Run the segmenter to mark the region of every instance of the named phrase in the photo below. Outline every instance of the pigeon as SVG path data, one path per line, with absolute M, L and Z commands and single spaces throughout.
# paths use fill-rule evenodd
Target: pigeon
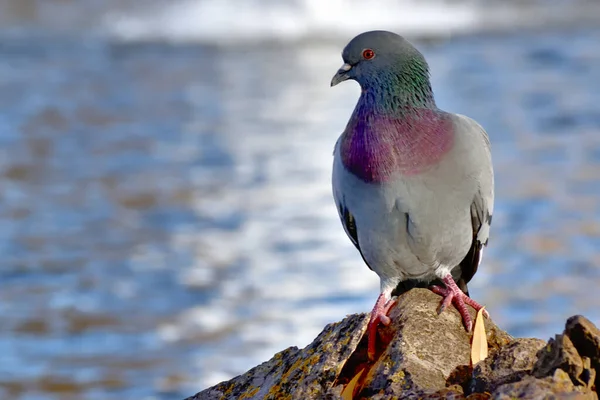
M 478 269 L 484 247 L 488 242 L 494 202 L 494 181 L 489 137 L 483 128 L 471 118 L 441 110 L 436 106 L 429 76 L 429 67 L 423 55 L 403 37 L 388 31 L 370 31 L 358 35 L 349 42 L 342 52 L 343 64 L 331 80 L 331 87 L 347 80 L 356 80 L 361 88 L 360 97 L 345 129 L 335 144 L 332 179 L 333 195 L 344 230 L 370 269 L 380 276 L 380 294 L 372 311 L 367 330 L 369 359 L 374 359 L 378 324 L 390 324 L 388 313 L 397 301 L 391 295 L 406 282 L 416 282 L 443 297 L 437 313 L 453 304 L 459 312 L 468 333 L 474 325 L 466 305 L 478 311 L 483 307 L 469 297 L 467 285 Z

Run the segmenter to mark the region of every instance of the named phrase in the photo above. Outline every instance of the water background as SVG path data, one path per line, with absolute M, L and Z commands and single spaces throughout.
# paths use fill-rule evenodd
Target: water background
M 476 118 L 490 133 L 496 174 L 496 206 L 489 248 L 470 287 L 473 297 L 486 305 L 496 322 L 514 335 L 547 338 L 563 329 L 565 319 L 577 312 L 600 324 L 600 35 L 600 13 L 593 2 L 528 1 L 524 2 L 386 0 L 373 10 L 356 1 L 162 1 L 5 0 L 0 9 L 0 399 L 180 399 L 247 370 L 288 346 L 305 346 L 328 324 L 352 313 L 369 311 L 378 294 L 378 277 L 365 266 L 341 228 L 331 197 L 330 180 L 333 144 L 345 125 L 360 92 L 357 85 L 349 82 L 331 89 L 328 82 L 341 63 L 340 50 L 353 35 L 369 28 L 386 28 L 408 35 L 428 57 L 438 106 Z

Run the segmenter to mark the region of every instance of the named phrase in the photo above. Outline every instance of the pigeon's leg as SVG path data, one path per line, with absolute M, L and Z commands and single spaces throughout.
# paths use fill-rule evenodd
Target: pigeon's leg
M 377 328 L 380 322 L 384 325 L 389 325 L 391 321 L 387 314 L 392 307 L 396 304 L 396 300 L 391 298 L 391 290 L 389 291 L 385 291 L 380 294 L 372 311 L 369 323 L 367 328 L 368 336 L 368 356 L 369 360 L 375 359 L 377 332 Z
M 450 304 L 454 304 L 462 317 L 463 322 L 468 333 L 472 330 L 473 322 L 466 305 L 470 305 L 478 312 L 483 306 L 478 303 L 465 294 L 456 284 L 450 274 L 448 274 L 442 279 L 446 287 L 445 288 L 438 286 L 431 286 L 430 290 L 439 295 L 443 296 L 442 303 L 438 309 L 438 313 L 443 312 Z M 489 318 L 489 314 L 484 309 L 484 315 Z

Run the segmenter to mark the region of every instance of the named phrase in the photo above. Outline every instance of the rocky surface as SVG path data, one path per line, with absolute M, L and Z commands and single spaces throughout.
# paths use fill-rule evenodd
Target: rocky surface
M 470 350 L 471 336 L 464 331 L 459 314 L 452 307 L 440 315 L 435 312 L 440 298 L 426 289 L 413 289 L 400 296 L 398 303 L 390 313 L 392 324 L 381 328 L 378 352 L 375 361 L 369 362 L 367 358 L 365 329 L 368 321 L 368 314 L 352 315 L 337 323 L 329 324 L 313 342 L 304 349 L 292 347 L 278 353 L 270 360 L 229 381 L 220 383 L 191 397 L 186 400 L 243 399 L 445 399 L 511 399 L 516 398 L 539 399 L 597 399 L 596 389 L 600 380 L 600 332 L 586 317 L 576 316 L 569 318 L 564 332 L 547 342 L 530 338 L 513 338 L 489 320 L 485 320 L 489 356 L 473 367 L 470 363 Z

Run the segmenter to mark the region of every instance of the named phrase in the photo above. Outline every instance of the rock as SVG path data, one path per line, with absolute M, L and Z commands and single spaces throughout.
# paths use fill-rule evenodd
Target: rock
M 520 338 L 514 340 L 491 355 L 485 360 L 476 365 L 473 371 L 473 379 L 470 381 L 468 393 L 478 393 L 493 392 L 498 386 L 522 380 L 525 376 L 530 375 L 533 368 L 537 360 L 537 353 L 546 344 L 543 340 L 531 338 Z
M 600 367 L 600 331 L 589 321 L 580 315 L 567 320 L 565 332 L 546 343 L 538 339 L 515 339 L 499 328 L 490 319 L 485 320 L 489 357 L 472 368 L 470 364 L 470 334 L 465 333 L 460 315 L 453 307 L 438 315 L 436 311 L 440 298 L 428 290 L 416 288 L 400 295 L 397 304 L 390 313 L 391 326 L 380 328 L 376 360 L 370 363 L 367 358 L 365 330 L 369 318 L 366 314 L 352 315 L 337 323 L 329 324 L 313 342 L 302 350 L 293 347 L 278 353 L 270 360 L 229 381 L 220 383 L 191 397 L 186 400 L 239 399 L 447 399 L 510 399 L 514 398 L 557 399 L 596 399 L 597 373 Z
M 571 400 L 597 400 L 596 392 L 579 390 L 574 386 L 568 374 L 560 369 L 555 369 L 553 376 L 540 379 L 530 376 L 526 376 L 520 381 L 499 386 L 491 395 L 491 399 L 498 400 L 510 400 L 518 398 L 526 399 Z
M 202 400 L 227 399 L 304 399 L 323 398 L 327 392 L 332 389 L 332 384 L 340 373 L 344 365 L 356 349 L 368 322 L 368 315 L 361 314 L 348 317 L 340 322 L 327 325 L 318 337 L 308 346 L 301 350 L 291 347 L 277 354 L 270 360 L 229 381 L 220 383 L 187 399 Z
M 547 345 L 539 351 L 537 361 L 532 372 L 534 376 L 539 378 L 551 375 L 559 368 L 571 377 L 574 384 L 585 384 L 580 380 L 584 370 L 583 361 L 574 346 L 569 337 L 565 335 L 556 335 L 555 339 L 550 339 Z
M 462 384 L 461 371 L 467 371 L 470 363 L 470 335 L 464 330 L 460 316 L 454 307 L 438 316 L 436 311 L 440 297 L 425 289 L 414 289 L 399 297 L 398 303 L 389 315 L 393 322 L 389 327 L 380 329 L 383 339 L 377 342 L 385 347 L 374 364 L 369 366 L 369 371 L 358 397 L 385 398 L 392 397 L 404 391 L 414 390 L 422 394 L 436 392 L 446 388 L 448 378 L 452 376 L 452 383 Z M 492 343 L 492 350 L 511 341 L 510 336 L 495 326 L 491 321 L 486 321 L 488 343 Z M 465 379 L 470 378 L 468 373 Z
M 590 367 L 596 372 L 595 381 L 595 387 L 600 389 L 600 330 L 585 317 L 578 315 L 568 319 L 566 324 L 565 333 L 571 340 L 574 346 L 582 357 L 590 359 Z

